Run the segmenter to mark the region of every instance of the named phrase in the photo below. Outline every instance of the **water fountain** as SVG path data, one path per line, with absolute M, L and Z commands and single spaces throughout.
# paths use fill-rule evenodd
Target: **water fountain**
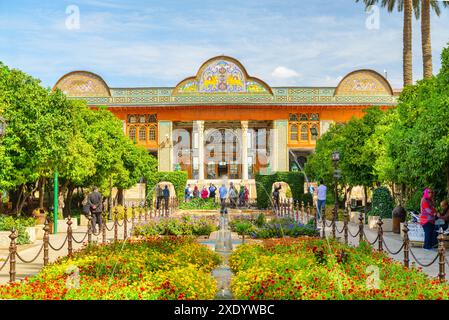
M 231 232 L 229 229 L 228 218 L 228 212 L 226 208 L 222 208 L 220 211 L 220 218 L 219 229 L 216 242 L 215 245 L 215 251 L 218 252 L 231 252 L 233 249 L 232 241 Z

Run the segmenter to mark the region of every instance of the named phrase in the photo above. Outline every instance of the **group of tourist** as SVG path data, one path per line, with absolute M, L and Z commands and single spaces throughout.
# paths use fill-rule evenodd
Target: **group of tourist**
M 225 184 L 222 184 L 218 191 L 221 204 L 224 206 L 227 198 L 229 198 L 231 207 L 234 208 L 239 207 L 243 207 L 247 206 L 249 197 L 249 190 L 247 186 L 241 185 L 238 191 L 233 182 L 230 183 L 229 191 Z M 189 201 L 194 198 L 199 198 L 206 199 L 208 198 L 215 199 L 216 197 L 217 188 L 212 182 L 209 187 L 203 186 L 201 192 L 196 184 L 192 191 L 191 186 L 192 185 L 188 184 L 185 190 L 185 202 Z
M 423 196 L 421 201 L 420 216 L 420 221 L 419 221 L 423 228 L 424 232 L 424 250 L 432 250 L 432 248 L 436 247 L 438 242 L 437 237 L 438 230 L 441 228 L 445 231 L 448 227 L 449 219 L 449 208 L 447 199 L 443 200 L 440 204 L 441 212 L 438 211 L 435 206 L 433 190 L 427 187 L 424 191 Z

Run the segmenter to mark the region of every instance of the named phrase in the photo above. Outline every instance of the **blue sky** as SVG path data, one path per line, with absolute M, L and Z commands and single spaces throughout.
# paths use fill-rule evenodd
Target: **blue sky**
M 44 86 L 53 86 L 62 75 L 74 70 L 87 70 L 100 74 L 110 87 L 127 87 L 174 86 L 186 77 L 194 75 L 204 61 L 214 56 L 224 54 L 238 59 L 246 68 L 250 75 L 258 77 L 273 86 L 335 86 L 344 75 L 356 69 L 369 68 L 382 73 L 387 70 L 389 80 L 394 88 L 402 87 L 402 13 L 390 14 L 381 8 L 379 12 L 379 29 L 366 28 L 366 22 L 372 14 L 365 13 L 363 4 L 350 0 L 318 0 L 314 1 L 282 0 L 173 1 L 64 0 L 39 1 L 31 0 L 0 0 L 0 60 L 11 67 L 20 69 L 42 80 Z M 449 8 L 439 18 L 432 16 L 432 36 L 434 72 L 440 69 L 440 53 L 449 41 Z M 420 23 L 414 20 L 414 81 L 422 78 Z M 80 28 L 73 30 L 67 28 L 66 21 L 69 17 L 65 10 L 72 5 L 78 6 L 80 13 Z

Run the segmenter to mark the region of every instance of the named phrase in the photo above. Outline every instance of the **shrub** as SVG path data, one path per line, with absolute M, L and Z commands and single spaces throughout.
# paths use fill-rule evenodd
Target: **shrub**
M 208 236 L 214 231 L 218 230 L 216 219 L 204 217 L 199 218 L 195 217 L 185 216 L 180 218 L 168 217 L 155 218 L 147 223 L 137 225 L 134 231 L 134 235 L 139 236 L 171 235 L 179 236 L 183 235 Z
M 18 238 L 16 239 L 16 243 L 20 245 L 30 243 L 29 235 L 26 231 L 26 227 L 34 227 L 36 224 L 36 218 L 15 218 L 11 216 L 0 216 L 0 231 L 10 231 L 14 228 L 16 229 L 18 234 Z
M 380 216 L 381 218 L 385 218 L 392 219 L 392 212 L 395 206 L 394 201 L 388 188 L 384 187 L 380 187 L 375 189 L 373 193 L 372 204 L 372 209 L 368 213 L 369 216 Z
M 420 212 L 420 206 L 424 188 L 420 189 L 418 189 L 418 190 L 412 193 L 412 194 L 407 200 L 405 204 L 405 208 L 408 210 L 413 210 L 419 212 Z
M 210 198 L 205 199 L 199 198 L 194 198 L 187 202 L 182 202 L 180 203 L 178 208 L 182 210 L 196 210 L 194 209 L 203 210 L 213 210 L 221 208 L 219 202 L 215 203 L 214 199 Z

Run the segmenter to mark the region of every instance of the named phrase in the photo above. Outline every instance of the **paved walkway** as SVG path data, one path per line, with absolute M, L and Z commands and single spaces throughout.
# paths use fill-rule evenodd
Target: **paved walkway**
M 22 262 L 16 257 L 16 280 L 20 280 L 37 274 L 43 267 L 43 249 L 42 251 L 37 259 L 32 263 L 26 264 Z M 31 260 L 37 255 L 43 244 L 43 240 L 36 240 L 35 244 L 29 245 L 18 246 L 18 252 L 21 257 L 26 260 Z M 55 235 L 50 234 L 50 244 L 57 249 L 62 245 L 66 238 L 67 233 L 59 233 Z M 58 251 L 55 251 L 49 248 L 49 259 L 50 263 L 68 254 L 66 243 L 62 249 Z M 0 272 L 0 285 L 5 284 L 9 282 L 9 261 Z M 78 241 L 82 240 L 87 231 L 87 226 L 78 226 L 77 230 L 73 230 L 73 237 Z M 0 249 L 0 268 L 9 254 L 9 249 Z M 107 241 L 113 241 L 114 237 L 114 230 L 110 231 L 107 231 Z M 118 238 L 123 240 L 124 232 L 123 226 L 118 228 Z M 102 235 L 98 236 L 92 236 L 92 240 L 96 242 L 102 242 Z M 83 245 L 73 242 L 73 250 L 81 249 Z M 131 223 L 128 223 L 128 236 L 130 233 L 131 227 Z M 108 222 L 109 229 L 113 228 L 113 222 Z M 87 238 L 86 236 L 85 242 L 87 242 Z
M 420 246 L 412 246 L 411 249 L 416 258 L 423 264 L 427 264 L 433 261 L 433 259 L 437 256 L 438 252 L 436 251 L 426 251 Z M 389 250 L 396 253 L 403 244 L 403 240 L 400 234 L 396 234 L 392 232 L 383 232 L 384 240 L 387 244 Z M 431 277 L 438 277 L 439 269 L 438 258 L 437 261 L 428 267 L 423 267 L 422 270 Z M 364 228 L 364 232 L 369 242 L 373 242 L 377 236 L 377 230 L 371 230 L 365 224 Z M 404 252 L 402 249 L 399 254 L 393 255 L 387 252 L 390 257 L 403 263 L 404 259 Z M 343 222 L 337 222 L 337 229 L 338 229 L 336 236 L 342 241 L 344 241 L 344 233 L 337 233 L 343 229 Z M 351 222 L 348 224 L 350 232 L 354 235 L 359 231 L 359 225 Z M 359 235 L 355 238 L 348 234 L 348 241 L 350 245 L 357 246 L 359 242 Z M 409 263 L 410 267 L 420 267 L 409 252 Z M 332 237 L 332 227 L 326 227 L 326 237 Z M 446 279 L 449 279 L 449 267 L 446 263 Z M 447 248 L 445 257 L 449 257 L 449 248 Z M 378 249 L 378 245 L 377 241 L 373 248 Z M 328 224 L 332 223 L 328 220 Z M 386 251 L 384 244 L 384 251 Z

